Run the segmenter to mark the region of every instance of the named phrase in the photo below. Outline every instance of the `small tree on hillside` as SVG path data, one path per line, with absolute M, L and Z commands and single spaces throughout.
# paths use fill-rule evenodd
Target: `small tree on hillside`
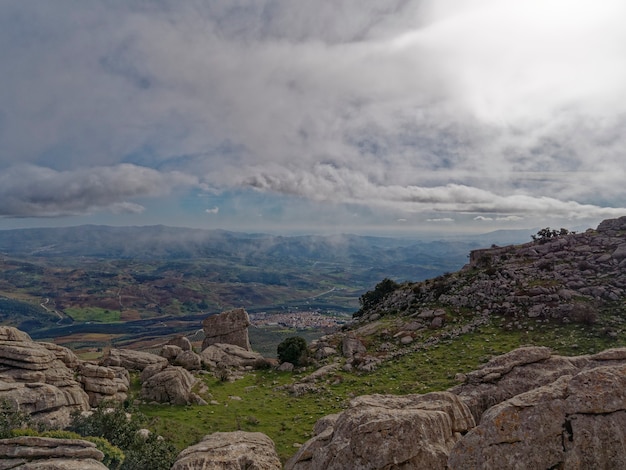
M 389 278 L 385 278 L 375 286 L 375 287 L 372 291 L 368 291 L 359 298 L 359 302 L 361 306 L 360 310 L 353 315 L 356 317 L 361 316 L 366 311 L 379 303 L 388 295 L 396 290 L 400 285 Z
M 287 338 L 280 343 L 277 348 L 277 352 L 278 358 L 281 363 L 286 362 L 292 363 L 296 366 L 306 365 L 308 358 L 308 349 L 306 341 L 304 338 L 298 336 Z

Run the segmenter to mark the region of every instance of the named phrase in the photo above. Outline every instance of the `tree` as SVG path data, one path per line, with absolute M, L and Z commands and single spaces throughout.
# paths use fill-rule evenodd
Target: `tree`
M 532 240 L 541 243 L 545 243 L 551 239 L 561 237 L 570 234 L 569 230 L 562 228 L 559 230 L 551 230 L 549 226 L 538 231 L 536 235 L 531 236 Z
M 368 291 L 359 298 L 359 302 L 361 306 L 360 310 L 353 315 L 356 317 L 360 316 L 366 311 L 372 308 L 382 301 L 386 297 L 393 292 L 399 287 L 399 284 L 388 278 L 385 278 L 375 286 L 375 287 L 372 291 Z
M 308 349 L 306 341 L 304 338 L 297 336 L 295 337 L 289 337 L 284 340 L 278 345 L 277 350 L 278 359 L 281 363 L 286 362 L 292 363 L 296 366 L 306 365 L 308 358 Z

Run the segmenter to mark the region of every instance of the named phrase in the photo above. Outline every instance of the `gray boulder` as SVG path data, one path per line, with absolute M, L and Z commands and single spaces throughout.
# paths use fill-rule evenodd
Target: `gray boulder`
M 565 375 L 550 384 L 516 396 L 489 409 L 483 416 L 480 424 L 460 440 L 450 453 L 449 463 L 450 469 L 496 468 L 508 469 L 525 468 L 559 468 L 563 469 L 598 468 L 626 468 L 626 372 L 626 365 L 600 367 L 584 370 L 573 376 Z
M 445 469 L 449 452 L 464 433 L 476 425 L 470 411 L 456 395 L 446 392 L 421 395 L 393 396 L 377 395 L 358 397 L 351 402 L 350 408 L 331 419 L 327 418 L 315 428 L 316 435 L 304 444 L 293 458 L 286 465 L 286 470 L 319 470 L 352 468 L 356 469 L 411 468 Z
M 248 333 L 248 328 L 251 323 L 247 312 L 242 308 L 238 308 L 207 317 L 202 323 L 205 336 L 201 350 L 205 350 L 208 346 L 219 343 L 238 346 L 246 350 L 251 351 Z
M 198 396 L 192 390 L 197 381 L 188 371 L 181 367 L 167 366 L 165 368 L 152 374 L 143 381 L 141 391 L 141 395 L 142 399 L 162 403 L 169 403 L 178 405 L 189 404 L 202 404 L 205 402 Z
M 128 370 L 143 371 L 148 365 L 158 364 L 167 365 L 168 361 L 164 358 L 155 354 L 127 349 L 111 349 L 103 358 L 100 363 L 105 366 L 123 367 Z
M 171 470 L 218 470 L 229 469 L 280 470 L 282 466 L 275 449 L 273 441 L 263 433 L 251 432 L 235 431 L 237 432 L 218 432 L 204 437 L 201 442 L 182 451 L 179 455 Z
M 201 352 L 200 357 L 203 363 L 211 370 L 222 367 L 235 368 L 254 366 L 263 360 L 263 355 L 232 344 L 217 343 L 209 346 Z
M 101 470 L 108 468 L 101 463 L 104 455 L 93 443 L 78 439 L 61 439 L 38 437 L 24 436 L 7 439 L 0 439 L 0 468 L 5 469 L 33 470 L 37 469 L 48 470 Z

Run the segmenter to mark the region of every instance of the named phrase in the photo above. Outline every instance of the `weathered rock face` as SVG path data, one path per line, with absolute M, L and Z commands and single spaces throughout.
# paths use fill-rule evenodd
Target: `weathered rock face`
M 32 341 L 31 337 L 27 333 L 20 330 L 16 328 L 7 326 L 0 326 L 0 340 L 5 341 Z
M 580 372 L 574 376 L 566 375 L 550 384 L 516 396 L 491 408 L 483 415 L 480 425 L 473 429 L 455 446 L 450 455 L 449 463 L 450 469 L 495 468 L 560 468 L 564 469 L 599 468 L 626 468 L 626 365 L 598 367 Z
M 203 322 L 203 326 L 205 337 L 202 346 L 202 351 L 209 346 L 218 343 L 231 344 L 240 347 L 249 351 L 251 350 L 248 333 L 248 327 L 251 324 L 247 312 L 242 308 L 227 311 L 207 317 Z
M 58 439 L 38 437 L 29 437 L 25 436 L 8 439 L 0 439 L 0 468 L 9 469 L 32 470 L 36 469 L 49 470 L 100 470 L 108 468 L 100 462 L 104 456 L 102 452 L 96 448 L 95 444 L 87 441 L 75 439 Z
M 179 405 L 188 404 L 207 404 L 204 400 L 192 391 L 192 389 L 196 383 L 196 379 L 186 370 L 180 367 L 168 366 L 161 369 L 157 364 L 145 369 L 142 375 L 142 382 L 141 396 L 144 400 L 162 403 L 170 403 Z M 147 374 L 150 370 L 151 374 Z
M 463 433 L 474 427 L 475 423 L 472 414 L 456 395 L 446 392 L 422 395 L 396 396 L 373 395 L 360 397 L 352 401 L 350 408 L 331 419 L 327 419 L 315 429 L 316 436 L 307 442 L 287 464 L 285 468 L 294 470 L 351 469 L 412 468 L 445 469 L 449 453 Z
M 221 367 L 253 367 L 263 360 L 262 354 L 257 353 L 235 345 L 229 344 L 216 343 L 209 346 L 201 352 L 200 356 L 203 363 L 212 370 Z
M 192 345 L 189 339 L 183 336 L 177 336 L 169 340 L 167 344 L 170 345 L 176 346 L 180 348 L 184 351 L 192 351 L 193 349 Z
M 201 442 L 182 451 L 171 470 L 192 470 L 201 469 L 205 470 L 242 469 L 267 470 L 280 470 L 282 466 L 275 449 L 273 441 L 263 433 L 251 432 L 235 431 L 237 432 L 218 432 L 204 437 Z
M 366 322 L 392 311 L 401 311 L 410 316 L 423 320 L 422 313 L 427 312 L 434 303 L 451 308 L 503 314 L 512 319 L 521 318 L 556 319 L 577 322 L 593 321 L 594 310 L 589 306 L 593 304 L 599 306 L 626 298 L 626 217 L 602 221 L 596 230 L 589 230 L 584 233 L 560 235 L 516 246 L 497 247 L 473 251 L 470 256 L 470 263 L 458 273 L 414 284 L 398 289 L 361 317 L 361 321 Z M 510 327 L 515 328 L 515 321 L 511 320 Z
M 117 367 L 122 367 L 128 370 L 143 371 L 147 366 L 155 364 L 160 364 L 166 367 L 168 360 L 158 355 L 145 352 L 126 349 L 111 349 L 101 361 L 101 365 Z
M 161 351 L 161 356 L 167 359 L 170 364 L 180 366 L 188 370 L 197 370 L 201 368 L 202 362 L 201 357 L 197 354 L 190 350 L 184 350 L 180 347 L 172 344 L 166 344 Z
M 72 412 L 76 410 L 82 411 L 89 409 L 89 397 L 74 378 L 74 373 L 65 363 L 73 364 L 76 360 L 72 352 L 64 348 L 44 343 L 37 343 L 26 339 L 29 335 L 20 334 L 19 330 L 5 328 L 2 336 L 16 339 L 0 341 L 0 397 L 9 400 L 31 415 L 34 421 L 53 427 L 64 427 L 69 424 Z
M 90 405 L 94 407 L 98 406 L 101 402 L 107 400 L 122 401 L 126 400 L 128 391 L 130 384 L 130 380 L 127 369 L 102 366 L 89 363 L 84 363 L 79 366 L 79 379 L 89 398 Z

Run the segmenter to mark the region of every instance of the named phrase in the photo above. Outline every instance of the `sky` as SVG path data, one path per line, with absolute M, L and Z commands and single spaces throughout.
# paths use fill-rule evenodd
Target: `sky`
M 95 224 L 124 225 L 166 225 L 262 232 L 337 232 L 397 234 L 486 232 L 499 229 L 594 226 L 601 220 L 626 215 L 626 2 L 620 0 L 187 0 L 1 0 L 0 5 L 0 229 Z

